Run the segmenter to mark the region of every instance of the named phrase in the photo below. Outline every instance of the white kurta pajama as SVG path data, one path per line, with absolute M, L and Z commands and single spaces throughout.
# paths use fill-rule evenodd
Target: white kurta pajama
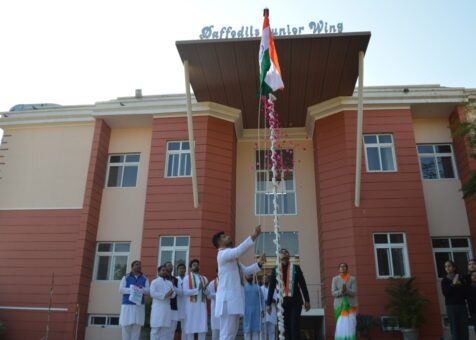
M 121 308 L 120 315 L 119 324 L 122 328 L 122 340 L 139 340 L 141 328 L 144 324 L 145 320 L 145 304 L 138 305 L 130 304 L 121 304 Z M 119 292 L 124 295 L 131 293 L 131 288 L 126 287 L 126 276 L 121 279 L 119 288 Z M 143 291 L 145 295 L 149 294 L 149 282 L 147 278 L 146 281 Z
M 212 340 L 219 340 L 220 320 L 215 315 L 215 311 L 216 293 L 218 286 L 218 278 L 214 279 L 216 280 L 211 281 L 207 288 L 207 295 L 211 302 L 210 304 L 211 308 L 210 319 L 212 334 Z
M 161 277 L 156 278 L 158 279 L 153 280 L 150 286 L 150 294 L 153 299 L 150 320 L 151 333 L 149 338 L 152 340 L 167 340 L 169 335 L 169 330 L 172 321 L 171 316 L 170 298 L 175 296 L 175 291 L 171 297 L 165 297 L 169 291 L 174 289 L 172 282 L 164 279 Z
M 261 270 L 257 262 L 247 267 L 243 266 L 237 259 L 253 247 L 254 243 L 250 236 L 235 248 L 228 248 L 220 249 L 217 256 L 219 281 L 216 297 L 215 312 L 215 316 L 220 318 L 220 340 L 231 340 L 235 339 L 238 330 L 239 322 L 239 317 L 244 314 L 244 280 L 243 275 L 251 275 Z
M 266 307 L 265 314 L 262 325 L 261 340 L 276 340 L 276 336 L 277 314 L 276 305 L 274 302 L 271 306 L 271 314 L 268 314 Z M 263 285 L 261 289 L 264 306 L 266 306 L 266 302 L 269 288 L 268 288 Z M 277 291 L 275 289 L 274 293 L 273 298 L 276 302 L 278 299 Z
M 204 340 L 207 332 L 208 332 L 208 316 L 205 292 L 199 288 L 200 282 L 204 289 L 208 281 L 206 277 L 193 273 L 188 273 L 184 279 L 183 289 L 183 293 L 186 298 L 185 301 L 186 320 L 184 330 L 187 339 L 193 339 L 195 334 L 197 332 L 199 340 Z M 191 279 L 189 278 L 191 274 Z

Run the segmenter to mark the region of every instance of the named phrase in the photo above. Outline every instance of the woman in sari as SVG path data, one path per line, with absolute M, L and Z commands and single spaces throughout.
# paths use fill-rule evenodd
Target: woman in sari
M 356 325 L 357 321 L 356 316 L 357 312 L 356 289 L 356 282 L 354 277 L 349 274 L 348 269 L 348 265 L 342 262 L 339 266 L 339 275 L 334 277 L 332 281 L 332 294 L 334 298 L 334 312 L 336 323 L 335 340 L 356 340 Z

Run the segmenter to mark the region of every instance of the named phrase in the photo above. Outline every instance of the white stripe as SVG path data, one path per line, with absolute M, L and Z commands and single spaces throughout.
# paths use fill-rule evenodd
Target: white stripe
M 9 306 L 0 306 L 0 310 L 17 310 L 36 311 L 46 311 L 63 312 L 67 312 L 68 310 L 68 308 L 60 308 L 36 307 L 27 307 Z
M 261 45 L 260 43 L 259 60 L 261 66 L 261 64 L 262 58 L 265 51 L 269 49 L 269 27 L 268 27 L 263 30 L 262 34 Z
M 281 76 L 278 72 L 271 58 L 270 57 L 271 64 L 270 68 L 267 73 L 264 80 L 271 88 L 274 91 L 278 89 L 283 88 L 284 86 Z

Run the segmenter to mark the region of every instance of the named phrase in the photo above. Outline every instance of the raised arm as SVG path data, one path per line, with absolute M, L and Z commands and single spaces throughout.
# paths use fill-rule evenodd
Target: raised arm
M 225 262 L 234 261 L 236 260 L 250 249 L 254 244 L 254 242 L 251 237 L 249 237 L 243 241 L 240 245 L 234 248 L 231 248 L 220 250 L 219 257 L 220 262 Z

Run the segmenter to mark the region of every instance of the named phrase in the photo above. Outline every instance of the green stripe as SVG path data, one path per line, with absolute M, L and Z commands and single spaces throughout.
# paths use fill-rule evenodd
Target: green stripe
M 334 337 L 334 340 L 356 340 L 356 336 L 355 335 L 353 336 L 343 336 L 345 337 L 340 336 Z
M 268 94 L 273 92 L 273 91 L 269 85 L 265 82 L 265 77 L 271 66 L 271 62 L 269 53 L 269 49 L 267 49 L 263 54 L 262 58 L 260 62 L 260 94 L 263 95 L 268 95 Z
M 336 322 L 340 316 L 342 311 L 350 311 L 350 305 L 347 296 L 344 296 L 342 301 L 341 305 L 334 310 L 334 315 Z

